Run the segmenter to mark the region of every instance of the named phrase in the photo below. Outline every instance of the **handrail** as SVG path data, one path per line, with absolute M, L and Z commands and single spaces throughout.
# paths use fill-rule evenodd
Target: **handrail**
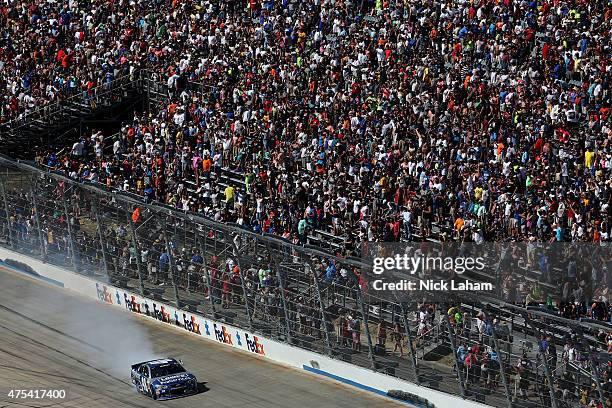
M 26 126 L 30 123 L 35 120 L 54 116 L 56 113 L 62 111 L 65 106 L 83 100 L 83 91 L 76 87 L 74 94 L 66 98 L 58 100 L 54 102 L 38 106 L 33 110 L 25 114 L 21 114 L 14 118 L 6 122 L 0 124 L 0 128 L 9 129 L 9 132 L 14 132 Z M 168 90 L 166 82 L 162 80 L 158 73 L 154 73 L 149 69 L 141 69 L 129 74 L 124 74 L 114 79 L 110 82 L 101 84 L 88 91 L 93 93 L 92 97 L 95 98 L 108 94 L 114 89 L 118 87 L 140 83 L 148 87 L 154 84 Z M 188 81 L 190 87 L 214 89 L 214 86 L 195 81 Z M 154 80 L 152 76 L 157 76 L 159 80 Z
M 30 112 L 25 115 L 21 115 L 6 122 L 0 124 L 1 127 L 9 128 L 11 132 L 18 130 L 27 125 L 37 118 L 43 117 L 43 118 L 52 116 L 54 112 L 60 111 L 65 106 L 74 102 L 83 100 L 83 91 L 79 89 L 75 94 L 52 103 L 43 105 Z M 111 82 L 98 85 L 89 91 L 93 91 L 94 98 L 112 92 L 112 89 L 128 84 L 140 82 L 140 79 L 125 81 L 135 76 L 132 74 L 127 74 L 116 78 Z

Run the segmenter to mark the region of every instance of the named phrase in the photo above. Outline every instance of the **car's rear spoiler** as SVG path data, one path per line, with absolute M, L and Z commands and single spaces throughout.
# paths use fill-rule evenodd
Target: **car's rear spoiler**
M 131 369 L 133 370 L 137 370 L 141 365 L 146 363 L 146 361 L 144 362 L 139 363 L 132 365 L 131 364 Z

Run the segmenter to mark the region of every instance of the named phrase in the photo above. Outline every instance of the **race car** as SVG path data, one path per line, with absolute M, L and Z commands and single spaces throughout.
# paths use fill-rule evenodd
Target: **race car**
M 151 397 L 155 400 L 171 399 L 198 393 L 198 384 L 195 376 L 184 369 L 180 362 L 171 358 L 142 362 L 131 366 L 131 378 L 132 382 L 140 393 Z

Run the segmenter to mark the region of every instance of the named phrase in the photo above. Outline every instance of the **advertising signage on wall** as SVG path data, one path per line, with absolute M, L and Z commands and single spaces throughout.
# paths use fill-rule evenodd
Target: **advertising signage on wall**
M 262 355 L 265 355 L 264 345 L 261 341 L 257 336 L 253 336 L 252 340 L 250 339 L 248 334 L 246 332 L 245 335 L 246 342 L 247 346 L 247 349 L 252 352 Z
M 95 283 L 98 300 L 105 303 L 123 307 L 135 314 L 146 316 L 171 325 L 183 328 L 185 330 L 221 343 L 260 355 L 265 356 L 265 346 L 263 339 L 239 329 L 216 322 L 210 321 L 199 316 L 191 314 L 162 303 L 147 299 L 129 292 L 104 285 L 100 283 Z
M 234 337 L 225 326 L 221 324 L 213 323 L 213 330 L 215 339 L 221 343 L 239 347 L 254 353 L 265 356 L 265 350 L 262 341 L 257 336 L 251 335 L 251 336 L 246 332 L 242 332 L 239 330 L 235 330 L 235 335 Z M 205 326 L 208 334 L 209 327 Z

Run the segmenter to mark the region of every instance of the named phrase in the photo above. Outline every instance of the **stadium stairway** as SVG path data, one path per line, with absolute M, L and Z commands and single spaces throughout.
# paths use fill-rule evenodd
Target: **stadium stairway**
M 93 122 L 113 124 L 120 123 L 117 119 L 123 112 L 136 104 L 141 104 L 143 99 L 141 81 L 124 75 L 111 82 L 92 89 L 90 93 L 84 95 L 79 91 L 69 98 L 33 110 L 12 121 L 0 125 L 0 144 L 3 148 L 3 152 L 15 158 L 26 158 L 23 154 L 30 154 L 40 146 L 64 146 L 75 141 L 74 133 L 79 133 L 81 128 Z

